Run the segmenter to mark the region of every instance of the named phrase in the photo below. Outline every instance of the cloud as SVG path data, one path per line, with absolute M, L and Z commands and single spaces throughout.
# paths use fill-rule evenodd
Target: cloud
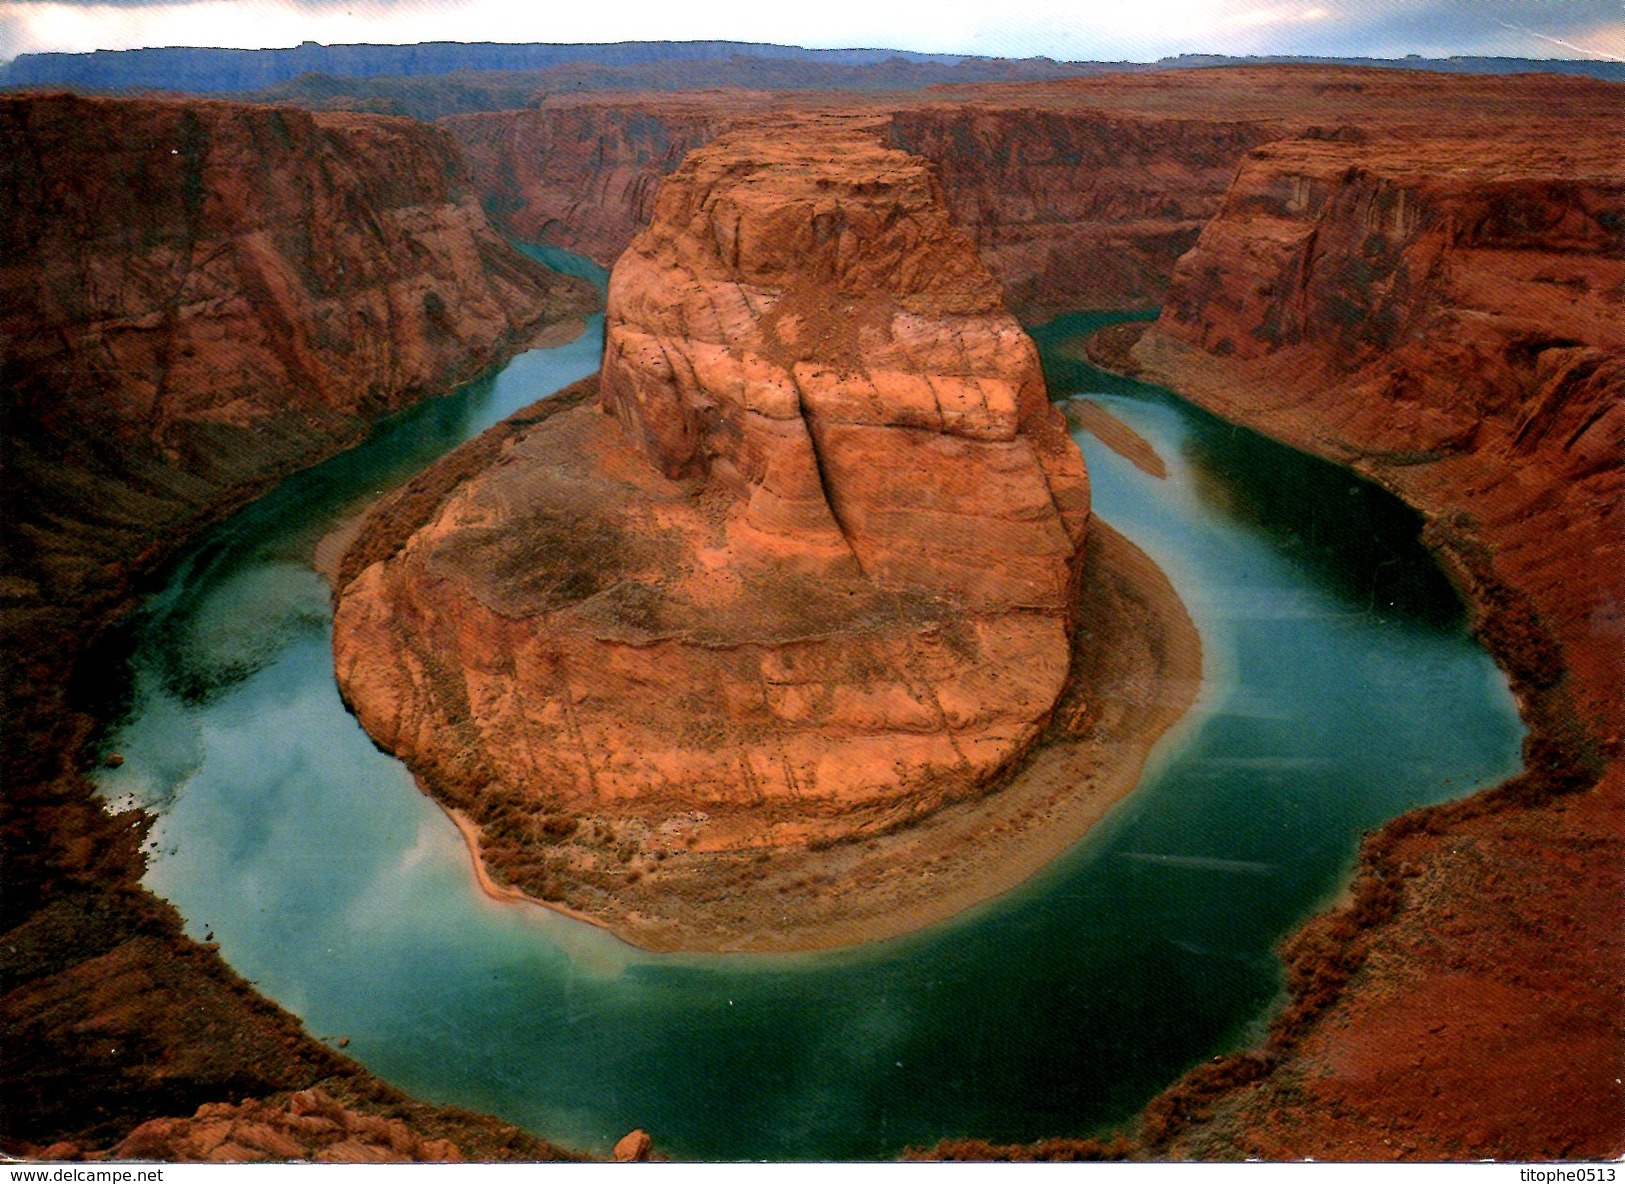
M 1332 18 L 1316 26 L 1295 28 L 1279 39 L 1284 52 L 1328 54 L 1350 52 L 1341 46 L 1353 45 L 1373 56 L 1499 54 L 1518 56 L 1614 56 L 1625 36 L 1625 22 L 1617 0 L 1567 0 L 1560 4 L 1545 0 L 1410 0 L 1406 3 L 1364 4 L 1349 0 L 1323 0 Z
M 0 62 L 8 61 L 24 49 L 24 26 L 19 16 L 0 10 Z

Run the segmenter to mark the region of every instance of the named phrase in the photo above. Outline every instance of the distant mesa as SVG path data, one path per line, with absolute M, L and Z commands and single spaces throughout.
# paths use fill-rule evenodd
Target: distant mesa
M 311 74 L 357 84 L 364 93 L 369 79 L 397 82 L 456 74 L 457 89 L 490 87 L 499 75 L 550 76 L 571 86 L 626 91 L 742 86 L 771 89 L 911 90 L 934 85 L 1045 80 L 1103 73 L 1127 73 L 1283 63 L 1381 67 L 1438 72 L 1491 74 L 1566 73 L 1616 80 L 1625 79 L 1625 63 L 1610 60 L 1495 57 L 1406 58 L 1181 55 L 1152 62 L 1057 61 L 1046 57 L 1012 58 L 880 48 L 821 49 L 734 41 L 640 41 L 608 43 L 508 43 L 443 41 L 412 44 L 325 44 L 307 40 L 293 47 L 256 49 L 167 46 L 85 52 L 26 52 L 0 66 L 0 87 L 73 86 L 103 90 L 150 89 L 196 93 L 239 93 L 281 86 Z
M 665 41 L 598 43 L 471 43 L 446 41 L 411 44 L 328 44 L 306 41 L 295 47 L 255 50 L 173 46 L 72 53 L 60 52 L 24 53 L 0 67 L 0 86 L 72 85 L 99 88 L 158 88 L 195 92 L 242 92 L 283 83 L 313 72 L 345 79 L 422 77 L 449 74 L 540 72 L 576 66 L 638 71 L 645 80 L 619 89 L 646 87 L 649 69 L 725 69 L 742 63 L 759 67 L 759 85 L 840 85 L 848 74 L 880 70 L 889 72 L 863 89 L 879 89 L 903 79 L 907 85 L 1061 77 L 1089 67 L 1036 59 L 1020 60 L 887 49 L 824 49 L 730 41 Z M 780 68 L 788 73 L 781 82 L 775 75 Z

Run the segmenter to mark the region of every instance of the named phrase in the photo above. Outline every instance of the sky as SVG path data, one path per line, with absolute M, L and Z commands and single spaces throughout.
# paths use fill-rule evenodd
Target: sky
M 1082 60 L 1151 60 L 1183 52 L 1363 56 L 1497 55 L 1625 60 L 1625 0 L 822 0 L 807 5 L 760 0 L 616 0 L 610 3 L 530 3 L 513 0 L 0 0 L 0 62 L 21 53 L 182 45 L 254 48 L 295 45 L 301 41 L 399 43 L 427 41 L 566 42 L 723 39 L 823 47 L 878 47 L 940 52 Z

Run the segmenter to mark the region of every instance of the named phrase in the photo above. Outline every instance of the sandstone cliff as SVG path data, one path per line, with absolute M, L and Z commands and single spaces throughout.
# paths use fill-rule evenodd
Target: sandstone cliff
M 9 1154 L 38 1154 L 66 1135 L 53 1156 L 103 1152 L 153 1113 L 190 1114 L 201 1104 L 328 1083 L 372 1115 L 387 1109 L 475 1154 L 536 1159 L 559 1151 L 498 1123 L 411 1104 L 306 1035 L 295 1020 L 261 999 L 212 952 L 184 938 L 174 910 L 142 891 L 144 818 L 108 814 L 80 769 L 94 722 L 63 694 L 70 666 L 93 686 L 104 674 L 84 648 L 113 615 L 131 605 L 138 580 L 207 525 L 290 471 L 355 442 L 379 416 L 466 378 L 525 343 L 540 324 L 586 312 L 596 297 L 518 256 L 484 221 L 450 137 L 403 120 L 333 117 L 230 104 L 99 100 L 37 95 L 0 97 L 0 386 L 3 390 L 5 528 L 0 529 L 5 789 L 0 801 L 7 879 L 0 910 L 6 955 L 0 1019 L 8 1035 L 0 1140 Z
M 488 227 L 450 137 L 409 121 L 214 103 L 96 100 L 59 95 L 0 97 L 0 343 L 0 381 L 6 386 L 5 589 L 15 627 L 37 633 L 58 615 L 119 604 L 131 576 L 149 569 L 191 531 L 284 475 L 353 443 L 383 414 L 466 379 L 518 347 L 541 325 L 591 308 L 591 292 L 524 259 Z
M 940 103 L 828 94 L 783 96 L 741 91 L 621 98 L 552 96 L 533 109 L 472 114 L 442 119 L 470 160 L 473 177 L 492 218 L 520 238 L 555 243 L 610 264 L 650 219 L 656 186 L 693 148 L 707 143 L 741 118 L 778 107 L 865 109 L 889 118 L 888 144 L 936 162 L 951 214 L 971 234 L 1014 309 L 1027 318 L 1075 308 L 1153 307 L 1159 302 L 1175 261 L 1215 209 L 1242 153 L 1272 135 L 1265 124 L 1239 113 L 1201 119 L 1199 99 L 1173 118 L 1094 105 L 1098 92 L 1043 87 L 1022 90 L 1004 103 L 978 89 Z
M 1599 742 L 1619 734 L 1625 690 L 1625 630 L 1620 604 L 1625 592 L 1625 269 L 1625 181 L 1615 152 L 1618 118 L 1586 119 L 1582 110 L 1564 121 L 1564 136 L 1502 134 L 1487 142 L 1464 136 L 1357 145 L 1285 140 L 1254 152 L 1238 175 L 1221 211 L 1179 266 L 1160 321 L 1135 352 L 1150 372 L 1227 410 L 1367 470 L 1431 513 L 1434 535 L 1472 569 L 1466 579 L 1519 589 L 1562 648 L 1537 680 L 1570 671 L 1581 712 Z
M 541 896 L 559 895 L 549 842 L 592 832 L 609 858 L 807 844 L 896 825 L 980 790 L 1034 741 L 1068 675 L 1072 605 L 1089 505 L 1081 458 L 1045 393 L 1035 348 L 1001 305 L 998 286 L 949 219 L 926 163 L 880 146 L 873 121 L 818 117 L 762 123 L 695 153 L 662 187 L 653 224 L 616 264 L 599 404 L 552 415 L 504 445 L 501 461 L 458 486 L 396 556 L 362 570 L 341 593 L 334 638 L 339 683 L 369 732 L 408 762 L 438 797 L 473 814 L 502 875 Z
M 703 92 L 622 98 L 550 95 L 535 110 L 471 114 L 444 120 L 472 160 L 475 182 L 494 217 L 523 238 L 545 239 L 611 263 L 652 213 L 652 190 L 690 148 L 706 143 L 741 116 L 779 108 L 867 111 L 887 120 L 886 142 L 935 163 L 953 219 L 973 237 L 1015 312 L 1029 321 L 1080 308 L 1155 307 L 1161 303 L 1176 261 L 1218 209 L 1242 157 L 1262 143 L 1308 135 L 1340 142 L 1425 134 L 1440 119 L 1497 133 L 1526 122 L 1531 109 L 1594 115 L 1608 104 L 1609 86 L 1582 79 L 1451 77 L 1332 67 L 1279 66 L 1167 71 L 1032 83 L 936 88 L 928 96 Z
M 1478 631 L 1510 675 L 1531 731 L 1523 774 L 1489 793 L 1397 819 L 1368 840 L 1350 902 L 1311 923 L 1284 946 L 1294 997 L 1262 1051 L 1199 1070 L 1148 1110 L 1145 1127 L 1156 1155 L 1341 1158 L 1617 1157 L 1623 1148 L 1620 1025 L 1625 1019 L 1625 767 L 1620 736 L 1625 715 L 1625 252 L 1625 176 L 1619 168 L 1617 90 L 1553 84 L 1543 98 L 1550 121 L 1442 120 L 1432 134 L 1355 143 L 1301 139 L 1270 144 L 1249 156 L 1217 216 L 1179 266 L 1160 320 L 1125 356 L 1131 366 L 1228 416 L 1368 472 L 1426 513 L 1426 534 L 1473 604 Z
M 1263 123 L 1246 118 L 1166 119 L 1093 108 L 1086 103 L 1026 107 L 996 105 L 985 100 L 912 107 L 893 114 L 888 142 L 936 162 L 954 219 L 972 234 L 988 266 L 1005 283 L 1009 301 L 1029 320 L 1075 309 L 1155 308 L 1160 302 L 1176 260 L 1195 242 L 1198 232 L 1217 207 L 1240 157 L 1271 134 Z
M 614 99 L 548 100 L 533 108 L 447 117 L 438 123 L 456 138 L 469 164 L 471 178 L 493 220 L 520 239 L 563 246 L 609 267 L 651 217 L 659 179 L 674 170 L 691 150 L 710 141 L 738 113 L 759 109 L 769 102 L 767 96 L 734 92 L 663 97 L 618 96 Z
M 1333 1010 L 1297 1044 L 1215 1066 L 1153 1107 L 1151 1154 L 1290 1157 L 1619 1155 L 1618 1098 L 1598 1086 L 1619 1078 L 1621 821 L 1625 800 L 1616 759 L 1599 791 L 1549 801 L 1550 767 L 1482 801 L 1414 817 L 1371 850 L 1351 908 L 1314 923 L 1291 946 L 1291 977 L 1309 1016 L 1330 997 Z M 1514 623 L 1490 642 L 1521 666 L 1520 688 L 1544 712 L 1540 681 L 1586 707 L 1579 745 L 1610 741 L 1606 665 L 1619 661 L 1612 609 L 1596 583 L 1618 569 L 1617 537 L 1585 525 L 1612 512 L 1598 472 L 1581 479 L 1603 499 L 1589 506 L 1563 490 L 1569 463 L 1585 468 L 1620 400 L 1613 346 L 1579 337 L 1501 352 L 1475 326 L 1512 324 L 1505 293 L 1534 293 L 1527 322 L 1569 317 L 1567 301 L 1617 300 L 1618 285 L 1578 266 L 1591 247 L 1551 252 L 1560 282 L 1481 269 L 1535 261 L 1543 227 L 1567 236 L 1526 183 L 1511 208 L 1534 211 L 1533 234 L 1471 262 L 1488 281 L 1471 304 L 1451 279 L 1443 334 L 1369 341 L 1354 314 L 1326 340 L 1323 317 L 1293 320 L 1288 302 L 1250 288 L 1294 258 L 1318 268 L 1368 264 L 1351 222 L 1317 224 L 1342 257 L 1274 241 L 1302 211 L 1260 217 L 1258 233 L 1204 256 L 1225 284 L 1201 296 L 1202 275 L 1186 270 L 1179 289 L 1191 315 L 1171 313 L 1162 353 L 1149 357 L 1160 377 L 1231 415 L 1371 471 L 1425 509 L 1488 619 Z M 139 877 L 138 830 L 106 816 L 76 788 L 32 786 L 9 764 L 6 804 L 28 803 L 8 834 L 6 1025 L 35 1056 L 9 1059 L 5 1136 L 95 1128 L 94 1146 L 108 1146 L 154 1111 L 178 1115 L 237 1090 L 266 1094 L 310 1084 L 339 1070 L 217 960 L 182 942 L 174 917 L 127 887 Z M 1318 208 L 1358 217 L 1325 153 L 1345 150 L 1383 224 L 1400 225 L 1393 188 L 1424 189 L 1466 163 L 1487 186 L 1497 183 L 1494 140 L 1509 126 L 1539 133 L 1505 164 L 1513 185 L 1533 155 L 1547 154 L 1559 190 L 1577 138 L 1592 143 L 1599 123 L 1617 140 L 1618 88 L 1558 80 L 1402 78 L 1390 72 L 1289 68 L 1193 71 L 1046 88 L 1000 87 L 953 97 L 1008 113 L 1087 104 L 1093 120 L 1202 119 L 1269 128 L 1283 174 L 1248 174 L 1285 210 L 1299 165 Z M 1013 242 L 1005 282 L 1042 308 L 1049 299 L 1026 276 L 1046 258 L 1040 230 L 1001 226 L 994 186 L 981 191 L 953 153 L 953 136 L 929 127 L 951 208 L 990 222 L 968 228 L 991 252 Z M 1335 293 L 1420 330 L 1439 286 L 1390 284 L 1393 275 L 1449 278 L 1459 257 L 1452 246 L 1431 271 L 1377 250 L 1371 291 L 1322 271 L 1302 289 L 1335 311 Z M 11 744 L 44 759 L 77 752 L 84 737 L 53 711 L 8 720 Z M 647 184 L 596 186 L 588 176 L 559 208 L 604 199 L 647 210 Z M 1426 414 L 1365 380 L 1392 374 L 1441 402 Z M 512 836 L 536 821 L 521 813 L 487 823 L 487 844 L 535 854 Z M 1494 412 L 1477 432 L 1450 402 L 1457 377 Z M 1446 374 L 1429 368 L 1419 342 L 1451 352 L 1461 328 L 1467 364 Z M 1150 156 L 1147 167 L 1171 171 L 1170 201 L 1191 210 L 1179 161 Z M 1572 745 L 1554 745 L 1548 728 L 1536 738 L 1573 787 Z M 336 145 L 349 122 L 289 117 Z M 1478 366 L 1514 376 L 1520 396 L 1478 382 Z M 669 868 L 643 858 L 620 866 L 617 844 L 599 835 L 609 867 Z M 1302 339 L 1266 341 L 1266 308 Z M 5 151 L 0 169 L 8 187 L 31 154 Z M 1372 420 L 1369 408 L 1389 408 L 1423 435 Z M 942 125 L 991 126 L 992 115 L 968 110 Z M 9 233 L 18 190 L 6 188 L 0 235 Z M 119 449 L 85 449 L 79 459 L 120 462 Z M 1210 1087 L 1246 1079 L 1257 1087 L 1216 1097 Z M 1060 172 L 1043 187 L 1044 201 L 1063 202 Z M 6 259 L 31 246 L 21 235 L 6 239 Z M 1409 160 L 1384 154 L 1402 139 L 1415 149 Z M 467 1156 L 493 1154 L 452 1131 Z M 1592 159 L 1589 185 L 1607 174 L 1606 158 Z M 1256 248 L 1266 265 L 1255 273 L 1241 258 Z M 1586 603 L 1595 606 L 1597 633 L 1582 624 Z M 622 249 L 637 214 L 619 220 Z M 1470 500 L 1489 489 L 1489 517 Z

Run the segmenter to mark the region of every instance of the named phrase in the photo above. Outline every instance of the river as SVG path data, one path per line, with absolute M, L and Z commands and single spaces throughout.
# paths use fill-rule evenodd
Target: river
M 1189 1065 L 1256 1036 L 1281 995 L 1275 942 L 1346 883 L 1360 834 L 1408 808 L 1465 794 L 1516 770 L 1522 729 L 1504 678 L 1468 635 L 1458 600 L 1417 541 L 1414 514 L 1352 475 L 1215 420 L 1168 394 L 1070 362 L 1056 346 L 1104 318 L 1071 317 L 1037 329 L 1054 394 L 1086 393 L 1153 443 L 1169 469 L 1158 481 L 1080 433 L 1100 514 L 1164 565 L 1204 637 L 1205 679 L 1197 706 L 1160 744 L 1138 789 L 1076 847 L 1018 890 L 912 937 L 842 951 L 794 955 L 648 955 L 580 922 L 480 895 L 458 832 L 344 711 L 331 676 L 329 591 L 310 563 L 315 543 L 332 523 L 467 436 L 596 368 L 602 319 L 575 343 L 522 355 L 496 374 L 398 417 L 357 450 L 294 478 L 220 527 L 184 558 L 126 633 L 128 656 L 106 741 L 127 759 L 100 776 L 105 795 L 154 810 L 148 883 L 259 989 L 383 1077 L 421 1097 L 495 1114 L 563 1144 L 599 1152 L 638 1125 L 677 1158 L 881 1158 L 950 1135 L 1005 1141 L 1094 1132 L 1125 1120 Z

